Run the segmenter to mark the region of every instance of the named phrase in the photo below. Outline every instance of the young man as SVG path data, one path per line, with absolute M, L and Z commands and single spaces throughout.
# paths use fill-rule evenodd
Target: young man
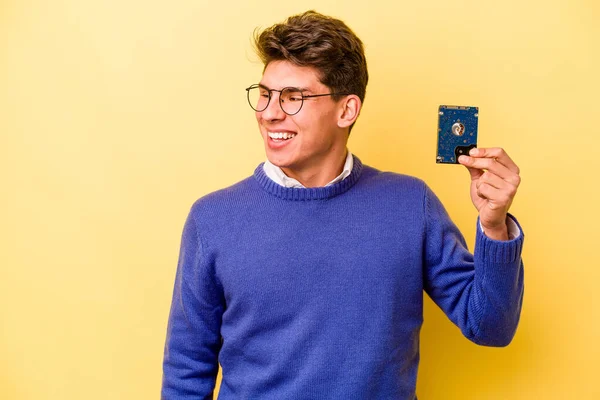
M 228 188 L 203 197 L 194 204 L 185 224 L 165 347 L 162 399 L 212 399 L 219 362 L 223 368 L 219 399 L 414 399 L 419 357 L 419 334 L 422 323 L 423 290 L 431 297 L 472 342 L 490 346 L 506 346 L 511 340 L 517 327 L 523 294 L 522 234 L 516 222 L 507 213 L 520 181 L 518 168 L 502 149 L 479 149 L 460 160 L 471 172 L 471 196 L 479 214 L 475 252 L 470 254 L 461 235 L 432 191 L 420 179 L 370 168 L 346 150 L 348 136 L 364 101 L 368 76 L 362 43 L 343 22 L 310 11 L 267 29 L 255 38 L 257 50 L 266 65 L 260 83 L 247 88 L 248 98 L 256 114 L 268 161 L 258 166 L 252 176 Z

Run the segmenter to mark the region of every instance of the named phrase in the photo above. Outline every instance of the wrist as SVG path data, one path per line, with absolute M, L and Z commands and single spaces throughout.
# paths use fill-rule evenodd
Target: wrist
M 503 241 L 509 241 L 508 228 L 505 223 L 498 226 L 492 227 L 487 227 L 482 225 L 482 229 L 484 234 L 489 238 L 494 240 Z

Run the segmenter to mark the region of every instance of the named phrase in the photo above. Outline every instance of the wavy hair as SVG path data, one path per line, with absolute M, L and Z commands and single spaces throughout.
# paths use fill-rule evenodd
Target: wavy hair
M 312 67 L 318 71 L 320 82 L 330 88 L 333 92 L 355 94 L 364 102 L 368 80 L 367 64 L 362 41 L 356 35 L 343 21 L 310 10 L 301 14 L 292 16 L 283 22 L 274 25 L 262 31 L 257 30 L 254 34 L 254 46 L 257 54 L 266 68 L 270 62 L 285 60 L 302 67 Z M 341 96 L 332 96 L 334 100 L 338 100 Z

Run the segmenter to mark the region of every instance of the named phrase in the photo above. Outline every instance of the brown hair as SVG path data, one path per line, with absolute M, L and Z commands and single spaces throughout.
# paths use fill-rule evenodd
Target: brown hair
M 364 102 L 368 77 L 367 65 L 362 42 L 343 21 L 323 15 L 312 10 L 298 15 L 292 16 L 282 23 L 276 24 L 260 32 L 255 30 L 254 41 L 255 48 L 265 67 L 272 61 L 285 60 L 299 66 L 306 66 L 315 68 L 320 73 L 320 81 L 334 92 L 339 93 L 355 94 Z M 334 100 L 338 100 L 341 96 L 333 96 Z

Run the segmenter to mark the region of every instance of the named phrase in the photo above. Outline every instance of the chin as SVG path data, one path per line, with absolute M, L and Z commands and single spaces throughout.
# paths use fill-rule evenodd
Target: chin
M 272 164 L 280 168 L 284 168 L 288 167 L 291 163 L 280 157 L 275 156 L 267 154 L 267 158 L 271 164 Z

